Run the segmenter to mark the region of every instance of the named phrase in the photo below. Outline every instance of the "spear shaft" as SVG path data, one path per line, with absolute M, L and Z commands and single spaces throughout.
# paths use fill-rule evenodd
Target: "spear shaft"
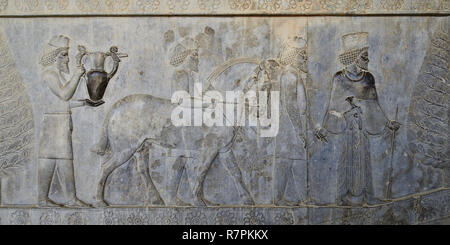
M 391 142 L 391 155 L 389 168 L 388 173 L 388 180 L 386 192 L 386 199 L 390 200 L 391 198 L 392 200 L 392 183 L 393 165 L 393 161 L 395 149 L 396 130 L 394 130 Z M 395 121 L 399 120 L 398 119 L 398 105 L 397 105 L 395 117 Z

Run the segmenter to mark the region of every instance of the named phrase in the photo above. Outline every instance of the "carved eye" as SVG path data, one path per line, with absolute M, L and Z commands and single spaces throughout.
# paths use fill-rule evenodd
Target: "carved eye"
M 368 56 L 368 52 L 365 52 L 361 54 L 361 59 L 364 61 L 368 61 L 369 60 Z

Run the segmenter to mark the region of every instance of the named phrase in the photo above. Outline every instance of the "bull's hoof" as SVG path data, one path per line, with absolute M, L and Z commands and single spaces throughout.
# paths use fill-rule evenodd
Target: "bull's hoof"
M 205 206 L 211 207 L 220 206 L 220 204 L 209 201 L 210 200 L 203 199 L 203 202 L 207 205 Z
M 147 204 L 150 206 L 166 206 L 164 202 L 164 201 L 159 198 L 152 200 Z
M 254 200 L 252 198 L 248 197 L 247 197 L 243 199 L 243 205 L 250 206 L 254 206 L 255 204 Z
M 108 203 L 104 202 L 106 201 L 101 200 L 99 201 L 97 201 L 91 205 L 94 207 L 97 208 L 103 208 L 109 206 Z
M 196 198 L 193 202 L 193 206 L 198 207 L 203 207 L 207 206 L 205 202 L 200 198 Z
M 183 201 L 177 197 L 175 201 L 175 206 L 182 207 L 192 206 L 190 204 Z

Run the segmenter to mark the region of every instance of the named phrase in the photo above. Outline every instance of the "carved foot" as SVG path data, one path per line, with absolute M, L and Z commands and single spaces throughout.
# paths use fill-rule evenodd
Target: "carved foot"
M 275 202 L 275 206 L 297 206 L 297 204 L 286 200 L 284 199 L 280 199 L 282 200 L 279 200 Z
M 164 201 L 162 199 L 158 198 L 156 199 L 150 200 L 147 204 L 147 205 L 152 206 L 166 206 Z
M 202 207 L 206 206 L 206 204 L 202 197 L 198 197 L 194 198 L 193 202 L 193 206 Z
M 245 197 L 241 200 L 243 200 L 243 205 L 250 206 L 254 206 L 255 204 L 254 200 L 250 197 Z
M 341 205 L 354 207 L 358 207 L 363 206 L 364 203 L 365 205 L 364 199 L 362 195 L 360 196 L 353 196 L 349 194 L 348 194 L 344 196 L 343 196 L 341 201 L 340 204 Z
M 100 200 L 92 204 L 93 207 L 98 208 L 103 208 L 109 206 L 108 203 L 104 202 L 106 201 Z
M 64 205 L 60 205 L 55 203 L 49 199 L 48 199 L 44 201 L 40 201 L 39 203 L 39 207 L 61 207 Z
M 179 207 L 191 206 L 191 205 L 183 201 L 177 197 L 175 201 L 175 205 Z
M 375 205 L 384 204 L 392 202 L 392 200 L 385 199 L 387 200 L 371 197 L 369 197 L 367 201 L 367 204 L 370 205 Z
M 69 208 L 73 207 L 80 208 L 85 208 L 92 207 L 92 206 L 82 201 L 77 198 L 74 198 L 73 200 L 64 205 L 64 207 L 69 207 Z
M 209 201 L 210 200 L 203 199 L 203 201 L 206 205 L 207 206 L 209 207 L 220 206 L 220 204 Z

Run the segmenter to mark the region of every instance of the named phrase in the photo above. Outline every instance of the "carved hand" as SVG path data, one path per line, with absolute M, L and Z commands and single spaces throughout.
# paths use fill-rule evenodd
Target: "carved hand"
M 362 112 L 361 107 L 353 105 L 353 108 L 349 109 L 348 111 L 344 112 L 344 116 L 348 119 L 353 118 L 358 119 L 362 118 L 361 117 Z
M 319 128 L 316 128 L 314 134 L 316 138 L 324 142 L 328 142 L 327 139 L 327 130 L 321 127 L 317 127 Z
M 392 121 L 389 121 L 385 124 L 387 124 L 386 126 L 390 129 L 394 131 L 396 131 L 400 128 L 401 124 L 398 122 L 394 120 L 390 120 Z
M 81 76 L 85 74 L 86 70 L 85 70 L 84 66 L 80 65 L 82 66 L 77 66 L 75 70 L 75 73 L 76 75 L 81 77 Z
M 79 45 L 78 48 L 79 53 L 76 56 L 77 67 L 83 67 L 82 61 L 83 55 L 84 57 L 87 53 L 87 51 L 85 47 L 81 45 Z

